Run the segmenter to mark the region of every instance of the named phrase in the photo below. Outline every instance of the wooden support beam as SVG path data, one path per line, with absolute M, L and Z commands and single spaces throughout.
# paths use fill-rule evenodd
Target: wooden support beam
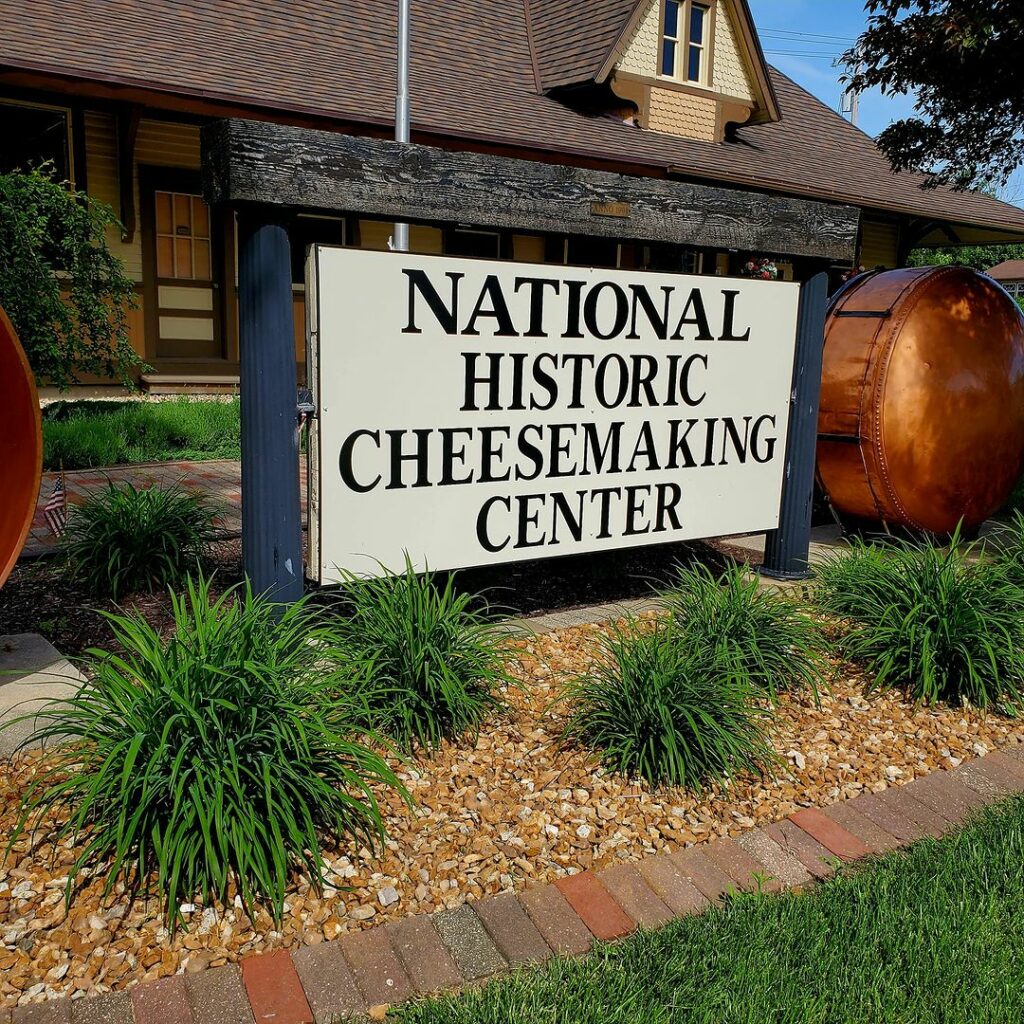
M 133 242 L 137 226 L 135 199 L 135 147 L 142 108 L 133 104 L 118 110 L 115 121 L 116 127 L 119 200 L 119 215 L 122 226 L 122 242 Z
M 466 224 L 531 232 L 570 234 L 810 257 L 853 262 L 861 212 L 854 207 L 653 177 L 641 177 L 464 151 L 454 151 L 263 122 L 227 119 L 203 128 L 204 196 L 209 203 L 257 204 L 370 215 L 389 219 Z

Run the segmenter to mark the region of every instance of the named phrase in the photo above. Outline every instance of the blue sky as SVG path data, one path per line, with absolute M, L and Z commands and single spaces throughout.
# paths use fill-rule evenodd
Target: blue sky
M 834 65 L 834 59 L 853 43 L 866 24 L 863 0 L 749 0 L 751 8 L 768 61 L 833 108 L 837 109 L 842 89 L 838 81 L 842 70 Z M 875 91 L 861 96 L 859 126 L 870 135 L 876 135 L 893 121 L 913 113 L 913 97 L 886 97 Z M 1008 200 L 1024 206 L 1024 170 L 1018 170 L 1001 194 Z

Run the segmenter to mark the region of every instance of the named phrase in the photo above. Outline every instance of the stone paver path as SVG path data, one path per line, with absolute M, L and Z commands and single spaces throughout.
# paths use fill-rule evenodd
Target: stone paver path
M 65 472 L 65 484 L 69 506 L 79 503 L 92 491 L 106 487 L 108 481 L 117 484 L 129 482 L 139 489 L 152 486 L 168 487 L 179 485 L 191 491 L 202 491 L 225 510 L 217 523 L 224 537 L 239 536 L 241 528 L 241 474 L 239 461 L 215 460 L 211 461 L 178 461 L 109 467 Z M 22 556 L 34 557 L 58 550 L 58 541 L 46 524 L 42 509 L 50 498 L 59 473 L 48 472 L 43 474 L 35 517 Z M 306 507 L 306 474 L 305 459 L 301 459 L 300 482 L 304 518 Z
M 597 940 L 608 941 L 704 910 L 731 890 L 800 888 L 833 874 L 837 862 L 854 862 L 895 850 L 924 834 L 945 834 L 963 823 L 974 810 L 1024 790 L 1024 747 L 1009 747 L 948 771 L 941 770 L 884 792 L 885 802 L 868 794 L 821 810 L 808 807 L 773 825 L 752 828 L 737 838 L 725 838 L 596 872 L 586 871 L 514 894 L 505 893 L 426 916 L 412 917 L 352 933 L 315 946 L 253 954 L 235 964 L 143 983 L 128 992 L 76 1000 L 59 1000 L 16 1008 L 10 1017 L 0 1010 L 0 1024 L 316 1024 L 382 1015 L 385 1006 L 479 982 L 525 963 L 539 963 L 556 954 L 582 954 Z

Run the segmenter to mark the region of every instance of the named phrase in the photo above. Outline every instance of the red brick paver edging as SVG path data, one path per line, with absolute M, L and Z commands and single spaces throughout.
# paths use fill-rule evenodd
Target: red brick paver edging
M 805 807 L 775 825 L 751 829 L 736 839 L 727 838 L 595 872 L 586 871 L 517 893 L 505 893 L 434 914 L 384 924 L 297 951 L 275 950 L 246 957 L 240 964 L 143 983 L 126 993 L 26 1005 L 13 1010 L 12 1024 L 292 1024 L 317 1024 L 379 1014 L 386 1005 L 476 982 L 522 964 L 542 961 L 555 954 L 584 954 L 596 940 L 608 941 L 703 910 L 729 890 L 796 888 L 832 873 L 835 861 L 855 861 L 897 849 L 927 834 L 952 831 L 977 809 L 1024 790 L 1024 745 L 1008 747 L 949 771 L 940 770 L 882 794 L 865 795 L 821 810 Z

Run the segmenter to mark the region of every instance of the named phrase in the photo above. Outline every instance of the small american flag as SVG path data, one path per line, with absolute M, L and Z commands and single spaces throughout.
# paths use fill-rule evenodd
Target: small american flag
M 43 510 L 46 523 L 53 534 L 59 538 L 65 532 L 67 524 L 67 503 L 63 469 L 54 485 L 52 493 Z

